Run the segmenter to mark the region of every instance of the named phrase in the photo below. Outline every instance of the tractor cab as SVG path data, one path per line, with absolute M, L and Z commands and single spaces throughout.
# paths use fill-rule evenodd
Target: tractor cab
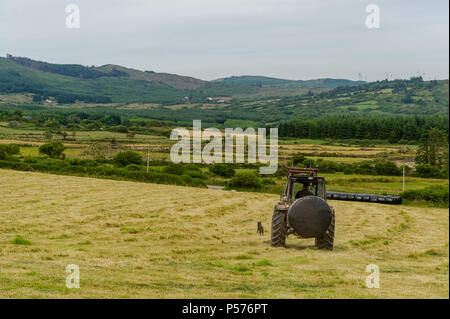
M 317 176 L 317 169 L 309 168 L 294 168 L 290 167 L 292 168 L 288 168 L 288 175 L 286 187 L 284 192 L 281 196 L 281 199 L 288 204 L 292 204 L 295 200 L 306 195 L 311 195 L 323 198 L 326 201 L 326 195 L 325 178 Z

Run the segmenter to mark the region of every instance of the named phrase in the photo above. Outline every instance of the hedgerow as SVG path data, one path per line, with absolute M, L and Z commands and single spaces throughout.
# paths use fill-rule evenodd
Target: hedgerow
M 119 168 L 103 165 L 97 165 L 81 166 L 76 163 L 63 160 L 47 159 L 36 163 L 16 161 L 0 160 L 0 168 L 6 168 L 24 171 L 29 171 L 69 175 L 96 177 L 115 178 L 129 180 L 152 183 L 165 184 L 170 184 L 186 186 L 205 187 L 206 185 L 205 181 L 197 175 L 196 177 L 185 175 L 176 175 L 163 172 L 151 172 L 132 170 L 125 168 Z

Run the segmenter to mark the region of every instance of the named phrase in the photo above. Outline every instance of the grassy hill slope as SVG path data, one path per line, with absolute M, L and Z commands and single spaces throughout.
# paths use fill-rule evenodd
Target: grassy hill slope
M 328 91 L 317 94 L 304 94 L 290 97 L 259 99 L 241 99 L 238 105 L 241 113 L 259 114 L 261 120 L 267 123 L 276 123 L 281 119 L 306 118 L 340 114 L 371 115 L 393 114 L 412 115 L 418 114 L 425 115 L 437 114 L 448 115 L 449 111 L 449 80 L 433 81 L 424 81 L 420 78 L 407 80 L 383 81 L 354 86 L 338 87 Z
M 106 73 L 111 72 L 115 70 L 128 74 L 133 79 L 138 80 L 142 80 L 167 85 L 177 89 L 186 89 L 190 90 L 198 88 L 206 84 L 206 81 L 205 81 L 191 77 L 176 75 L 177 74 L 162 73 L 158 73 L 151 71 L 142 71 L 121 66 L 117 65 L 108 64 L 95 69 Z
M 207 97 L 228 97 L 240 95 L 255 96 L 263 96 L 277 88 L 285 90 L 275 93 L 279 95 L 288 95 L 297 94 L 299 89 L 314 88 L 333 88 L 340 85 L 354 85 L 359 83 L 354 81 L 334 79 L 323 79 L 307 81 L 296 81 L 259 77 L 234 77 L 217 81 L 205 81 L 191 77 L 165 73 L 158 73 L 151 71 L 142 71 L 121 66 L 109 64 L 98 67 L 93 66 L 89 67 L 75 64 L 55 64 L 7 55 L 7 58 L 0 58 L 0 93 L 33 93 L 48 96 L 59 97 L 63 103 L 70 103 L 76 101 L 103 103 L 115 102 L 122 103 L 151 103 L 172 104 L 181 103 L 187 95 L 193 102 L 205 102 Z
M 182 102 L 184 97 L 188 96 L 195 101 L 205 101 L 207 96 L 230 96 L 236 94 L 253 93 L 257 90 L 250 86 L 208 82 L 189 77 L 185 77 L 171 74 L 144 72 L 118 66 L 110 65 L 94 68 L 77 65 L 58 65 L 25 59 L 19 63 L 11 58 L 0 58 L 0 93 L 32 93 L 55 97 L 67 97 L 69 101 L 79 101 L 103 103 L 115 102 L 122 103 L 150 103 L 173 104 Z
M 104 77 L 84 79 L 70 76 L 41 71 L 15 63 L 12 61 L 4 58 L 0 58 L 0 92 L 11 93 L 17 93 L 28 92 L 55 97 L 61 95 L 76 95 L 78 100 L 88 97 L 107 97 L 113 102 L 126 102 L 130 101 L 145 102 L 160 102 L 162 103 L 177 99 L 181 100 L 184 95 L 182 91 L 169 86 L 131 78 L 127 77 Z

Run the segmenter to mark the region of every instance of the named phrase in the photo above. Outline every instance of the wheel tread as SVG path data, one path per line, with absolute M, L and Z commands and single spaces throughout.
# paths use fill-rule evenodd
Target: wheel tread
M 276 211 L 275 210 L 272 218 L 271 241 L 271 246 L 276 247 L 284 247 L 287 235 L 287 229 L 286 214 L 282 212 Z
M 315 240 L 316 247 L 319 249 L 333 250 L 334 243 L 335 225 L 335 214 L 333 210 L 332 215 L 332 219 L 328 228 L 326 232 L 320 237 Z

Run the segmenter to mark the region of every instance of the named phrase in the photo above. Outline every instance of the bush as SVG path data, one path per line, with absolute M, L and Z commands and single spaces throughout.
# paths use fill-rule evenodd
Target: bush
M 265 185 L 275 185 L 276 183 L 273 179 L 269 178 L 265 177 L 267 178 L 262 178 L 262 184 Z
M 182 175 L 181 178 L 185 185 L 196 186 L 204 186 L 205 184 L 205 183 L 202 179 L 196 178 L 194 178 L 190 176 L 186 175 Z M 178 176 L 173 176 L 176 177 Z
M 57 141 L 58 142 L 52 142 L 44 144 L 39 147 L 39 153 L 45 154 L 52 158 L 58 159 L 59 158 L 65 158 L 65 154 L 63 153 L 66 148 L 65 147 L 61 142 Z
M 13 160 L 13 157 L 10 155 L 17 154 L 18 154 L 20 150 L 18 146 L 17 145 L 7 144 L 6 145 L 0 144 L 0 160 Z
M 183 175 L 185 171 L 184 167 L 180 164 L 169 163 L 168 165 L 164 167 L 164 172 L 168 174 L 179 175 L 177 176 Z
M 0 160 L 11 160 L 11 156 L 4 151 L 2 150 L 0 150 Z
M 288 172 L 288 170 L 287 166 L 281 164 L 281 165 L 278 166 L 277 172 L 272 175 L 275 177 L 283 177 L 283 178 L 287 176 Z
M 202 164 L 190 163 L 186 163 L 188 164 L 184 164 L 183 166 L 186 170 L 193 171 L 201 171 L 201 167 L 200 165 Z M 166 164 L 167 166 L 167 163 Z
M 37 163 L 38 161 L 38 159 L 34 157 L 30 156 L 25 156 L 23 161 L 25 162 L 23 163 Z
M 426 178 L 445 178 L 445 172 L 442 172 L 438 167 L 427 164 L 421 164 L 416 166 L 416 171 L 414 174 L 414 176 Z
M 233 167 L 231 165 L 223 164 L 219 164 L 213 164 L 208 166 L 209 171 L 217 175 L 221 176 L 225 178 L 229 178 L 235 175 L 235 171 Z
M 0 144 L 0 153 L 3 153 L 11 155 L 19 154 L 20 150 L 19 146 L 14 144 Z
M 42 161 L 42 163 L 43 163 L 50 166 L 55 167 L 53 168 L 64 167 L 68 166 L 71 164 L 67 161 L 62 159 L 60 159 L 47 158 Z
M 441 176 L 442 174 L 441 178 L 449 179 L 449 167 L 444 167 L 441 171 Z
M 79 166 L 97 166 L 100 164 L 95 160 L 90 159 L 86 159 L 72 158 L 74 159 L 69 159 L 67 160 L 70 165 Z
M 168 162 L 167 161 L 159 160 L 154 160 L 149 162 L 149 166 L 164 166 L 168 165 Z
M 351 174 L 353 173 L 365 175 L 372 175 L 376 172 L 373 169 L 371 162 L 367 161 L 346 165 L 345 172 L 346 174 L 350 173 Z
M 433 185 L 417 190 L 412 190 L 402 193 L 402 198 L 409 200 L 419 200 L 428 201 L 438 205 L 444 206 L 448 207 L 449 203 L 449 189 L 447 186 L 439 185 Z
M 328 173 L 334 173 L 338 171 L 339 171 L 339 165 L 336 163 L 332 161 L 321 160 L 317 160 L 317 165 L 316 165 L 319 171 L 319 172 Z
M 302 165 L 305 168 L 312 168 L 316 167 L 316 162 L 314 160 L 306 158 L 303 162 Z
M 186 169 L 185 174 L 191 176 L 193 178 L 205 179 L 208 177 L 200 170 L 187 170 Z
M 120 167 L 125 167 L 131 164 L 142 165 L 143 163 L 141 156 L 139 153 L 132 151 L 126 151 L 118 153 L 115 157 L 114 157 L 112 161 L 115 166 Z
M 132 164 L 128 165 L 124 168 L 127 170 L 134 171 L 142 171 L 143 169 L 144 168 L 140 165 Z
M 116 131 L 122 133 L 128 133 L 128 128 L 125 126 L 120 125 L 122 126 L 117 126 L 113 129 Z
M 292 158 L 293 162 L 294 167 L 295 166 L 299 166 L 303 165 L 303 163 L 306 159 L 306 157 L 302 154 L 295 154 L 295 156 L 294 154 Z
M 2 152 L 0 152 L 0 160 L 7 161 L 12 161 L 16 162 L 21 160 L 17 157 L 15 157 L 9 154 Z
M 375 170 L 376 174 L 380 175 L 395 176 L 401 175 L 401 169 L 398 168 L 394 162 L 388 161 L 379 161 L 375 163 Z
M 262 188 L 263 184 L 261 179 L 256 173 L 250 172 L 238 172 L 228 181 L 227 186 L 228 189 L 234 188 L 241 189 L 251 189 L 258 190 Z

